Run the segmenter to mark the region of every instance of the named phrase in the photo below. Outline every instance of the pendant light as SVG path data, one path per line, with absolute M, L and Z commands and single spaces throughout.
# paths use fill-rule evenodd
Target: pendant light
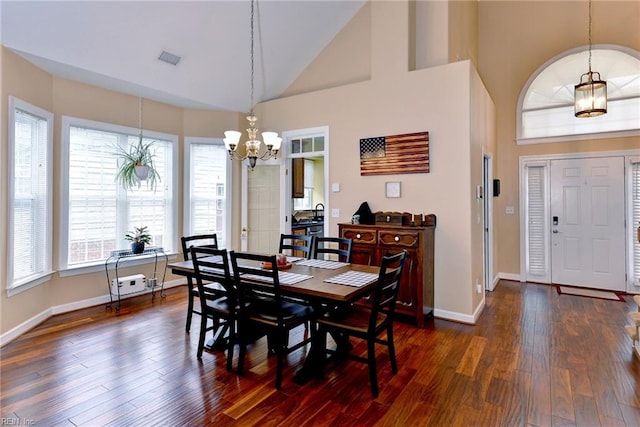
M 589 48 L 589 71 L 581 76 L 579 84 L 575 85 L 574 90 L 574 107 L 575 117 L 581 118 L 594 117 L 602 115 L 607 113 L 607 85 L 606 81 L 601 80 L 600 73 L 592 71 L 591 67 L 592 55 L 592 1 L 589 0 L 589 24 L 588 28 Z
M 254 168 L 258 159 L 264 160 L 276 157 L 281 145 L 282 138 L 278 137 L 277 132 L 263 132 L 262 135 L 266 149 L 262 150 L 262 143 L 257 137 L 258 130 L 255 126 L 257 119 L 253 111 L 254 103 L 254 10 L 255 0 L 251 0 L 250 34 L 251 46 L 250 54 L 251 66 L 251 102 L 250 111 L 246 118 L 249 123 L 249 128 L 246 129 L 249 138 L 245 143 L 245 154 L 241 156 L 236 152 L 241 136 L 241 132 L 232 130 L 225 132 L 224 143 L 231 159 L 236 158 L 240 160 L 248 159 L 250 168 Z

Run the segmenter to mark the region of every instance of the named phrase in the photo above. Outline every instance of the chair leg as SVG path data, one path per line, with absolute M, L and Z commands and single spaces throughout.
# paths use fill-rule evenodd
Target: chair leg
M 375 339 L 368 339 L 368 358 L 369 374 L 372 394 L 374 398 L 378 397 L 378 388 L 377 373 L 375 353 Z
M 234 348 L 236 340 L 236 336 L 235 331 L 236 330 L 235 321 L 233 318 L 228 319 L 229 331 L 229 338 L 227 344 L 228 348 L 227 349 L 227 360 L 226 367 L 227 371 L 232 371 Z
M 288 331 L 283 333 L 274 334 L 277 342 L 275 343 L 276 349 L 277 360 L 276 381 L 275 385 L 277 390 L 281 389 L 283 373 L 284 362 L 284 358 L 287 353 Z
M 188 334 L 190 333 L 190 329 L 192 318 L 193 309 L 194 301 L 194 297 L 192 291 L 193 287 L 192 280 L 189 276 L 187 279 L 188 293 L 188 304 L 186 324 L 186 333 Z
M 389 355 L 393 374 L 397 373 L 397 363 L 395 353 L 395 348 L 393 336 L 393 325 L 390 323 L 387 329 L 387 342 L 389 351 Z
M 207 316 L 203 314 L 202 316 L 201 314 L 201 324 L 200 329 L 198 346 L 197 353 L 197 358 L 201 360 L 204 347 L 206 337 L 207 325 Z
M 244 366 L 244 362 L 246 351 L 246 336 L 245 325 L 242 324 L 242 322 L 238 322 L 237 339 L 239 345 L 239 349 L 237 367 L 237 373 L 242 376 Z

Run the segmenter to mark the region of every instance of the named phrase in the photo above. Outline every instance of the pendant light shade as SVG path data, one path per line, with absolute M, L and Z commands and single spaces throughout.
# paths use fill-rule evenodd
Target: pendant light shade
M 582 75 L 580 84 L 576 85 L 574 89 L 575 107 L 575 116 L 580 118 L 587 117 L 593 117 L 602 115 L 607 113 L 607 83 L 601 80 L 599 73 L 590 71 Z
M 575 117 L 580 118 L 596 117 L 607 113 L 607 85 L 606 81 L 602 80 L 598 72 L 593 72 L 591 68 L 592 52 L 592 32 L 591 28 L 592 24 L 592 2 L 589 0 L 589 16 L 588 27 L 589 49 L 589 61 L 588 63 L 589 69 L 587 73 L 582 74 L 579 84 L 575 85 L 574 90 L 574 111 Z

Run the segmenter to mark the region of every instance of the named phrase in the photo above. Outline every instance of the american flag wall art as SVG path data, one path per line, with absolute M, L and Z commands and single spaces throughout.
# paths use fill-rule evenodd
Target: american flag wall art
M 360 168 L 362 176 L 371 175 L 429 173 L 429 137 L 428 132 L 413 133 L 360 139 Z

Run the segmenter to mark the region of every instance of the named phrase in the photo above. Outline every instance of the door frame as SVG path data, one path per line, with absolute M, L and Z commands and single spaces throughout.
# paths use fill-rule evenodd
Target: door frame
M 283 143 L 282 146 L 286 148 L 283 153 L 284 167 L 281 179 L 282 188 L 285 188 L 284 196 L 281 200 L 281 212 L 285 213 L 281 218 L 281 233 L 291 233 L 291 221 L 290 214 L 292 210 L 292 181 L 290 175 L 292 168 L 291 140 L 309 137 L 324 136 L 324 150 L 321 152 L 314 152 L 315 154 L 322 153 L 324 160 L 324 203 L 325 207 L 324 212 L 325 216 L 324 227 L 324 235 L 328 237 L 329 224 L 327 218 L 330 211 L 329 182 L 329 126 L 318 126 L 318 127 L 298 129 L 282 132 Z
M 493 280 L 493 266 L 494 262 L 493 251 L 493 199 L 494 195 L 493 180 L 493 160 L 490 154 L 484 152 L 483 157 L 483 233 L 483 250 L 484 254 L 483 258 L 484 270 L 484 289 L 491 291 L 495 289 L 497 282 Z
M 640 149 L 628 150 L 609 151 L 595 152 L 579 152 L 558 154 L 519 156 L 519 179 L 520 183 L 519 194 L 520 218 L 520 282 L 527 282 L 527 252 L 526 243 L 527 239 L 526 232 L 527 228 L 526 169 L 529 165 L 545 166 L 546 181 L 545 192 L 545 236 L 549 236 L 551 232 L 550 209 L 550 161 L 556 160 L 581 159 L 603 157 L 623 157 L 625 166 L 624 172 L 624 183 L 625 199 L 624 203 L 625 217 L 625 258 L 626 292 L 638 292 L 631 283 L 631 277 L 630 270 L 634 267 L 630 264 L 629 255 L 632 243 L 632 234 L 630 230 L 634 227 L 629 226 L 632 206 L 629 202 L 630 192 L 630 187 L 628 167 L 630 158 L 640 156 Z M 548 258 L 547 273 L 539 278 L 538 282 L 551 284 L 551 239 L 546 238 L 545 243 L 545 250 Z

